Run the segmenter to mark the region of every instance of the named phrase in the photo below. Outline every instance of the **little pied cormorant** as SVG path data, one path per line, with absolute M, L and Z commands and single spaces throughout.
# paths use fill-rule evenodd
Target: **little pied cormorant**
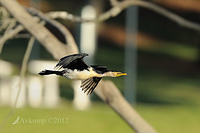
M 119 77 L 117 76 L 128 75 L 125 73 L 119 72 L 111 70 L 107 70 L 107 67 L 105 66 L 90 66 L 86 64 L 83 60 L 84 57 L 89 55 L 85 53 L 81 53 L 79 54 L 75 54 L 63 57 L 60 60 L 55 67 L 55 70 L 44 70 L 39 73 L 41 75 L 45 75 L 54 74 L 68 78 L 68 79 L 81 80 L 81 87 L 84 92 L 84 93 L 91 94 L 99 82 L 102 78 L 103 77 Z

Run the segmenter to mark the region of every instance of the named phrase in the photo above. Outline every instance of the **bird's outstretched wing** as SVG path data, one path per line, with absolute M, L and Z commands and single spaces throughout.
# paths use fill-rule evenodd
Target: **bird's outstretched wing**
M 67 56 L 64 57 L 60 59 L 60 60 L 55 67 L 55 68 L 59 69 L 63 68 L 67 68 L 72 70 L 76 69 L 79 70 L 83 70 L 88 68 L 89 67 L 83 60 L 84 57 L 89 55 L 85 53 L 81 53 L 79 54 L 75 54 Z
M 84 80 L 81 81 L 81 86 L 83 92 L 84 90 L 84 93 L 91 94 L 95 88 L 98 84 L 99 82 L 102 78 L 100 77 L 94 77 Z

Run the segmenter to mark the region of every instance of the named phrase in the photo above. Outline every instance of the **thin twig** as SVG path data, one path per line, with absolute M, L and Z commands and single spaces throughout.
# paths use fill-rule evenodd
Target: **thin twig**
M 120 7 L 121 9 L 125 9 L 129 7 L 130 6 L 136 5 L 139 6 L 147 8 L 151 10 L 155 11 L 155 12 L 160 14 L 177 23 L 181 26 L 195 30 L 196 30 L 200 31 L 200 25 L 191 21 L 187 20 L 182 17 L 181 18 L 178 14 L 177 16 L 176 14 L 161 7 L 149 2 L 140 0 L 125 0 L 127 1 L 119 2 L 118 3 L 116 6 Z
M 4 34 L 8 33 L 10 31 L 15 27 L 17 23 L 16 19 L 11 19 L 9 24 L 7 28 L 6 29 Z
M 11 109 L 11 110 L 6 116 L 3 120 L 1 124 L 0 125 L 0 131 L 1 131 L 3 127 L 7 122 L 9 118 L 13 115 L 16 109 L 17 104 L 21 90 L 22 89 L 22 85 L 24 81 L 25 73 L 27 69 L 27 66 L 28 60 L 30 56 L 31 51 L 34 43 L 35 38 L 32 36 L 29 41 L 28 44 L 24 57 L 22 63 L 22 65 L 20 73 L 20 77 L 19 86 L 15 100 L 15 101 L 12 108 Z
M 22 85 L 24 81 L 25 73 L 27 68 L 28 60 L 30 56 L 31 52 L 35 39 L 33 36 L 32 36 L 29 41 L 28 44 L 24 57 L 22 63 L 22 67 L 20 72 L 20 76 L 19 89 L 17 93 L 17 94 L 14 105 L 13 106 L 13 111 L 16 107 L 16 106 L 19 96 L 22 86 Z
M 8 27 L 8 26 L 13 19 L 14 18 L 5 18 L 7 19 L 2 19 L 0 23 L 0 32 L 1 32 Z
M 10 18 L 10 14 L 8 12 L 4 7 L 0 7 L 0 17 L 1 15 L 0 24 L 1 25 L 2 25 L 2 22 L 7 19 Z M 1 26 L 0 26 L 0 27 L 1 27 Z
M 10 23 L 2 37 L 0 37 L 0 54 L 1 54 L 3 47 L 6 41 L 13 38 L 18 35 L 18 33 L 24 30 L 25 30 L 24 25 L 23 27 L 20 23 L 16 28 L 12 29 L 16 24 L 16 19 L 11 19 L 9 23 Z M 39 21 L 39 18 L 38 17 L 34 17 L 35 20 L 38 21 Z M 40 24 L 43 25 L 46 23 L 43 21 L 41 21 Z
M 26 34 L 19 34 L 13 37 L 16 38 L 18 39 L 19 38 L 24 38 L 25 39 L 30 38 L 31 35 L 28 33 L 24 33 Z
M 0 55 L 2 51 L 2 49 L 4 45 L 7 40 L 12 38 L 16 35 L 21 31 L 25 29 L 24 28 L 22 25 L 18 25 L 16 28 L 10 31 L 3 35 L 0 39 Z

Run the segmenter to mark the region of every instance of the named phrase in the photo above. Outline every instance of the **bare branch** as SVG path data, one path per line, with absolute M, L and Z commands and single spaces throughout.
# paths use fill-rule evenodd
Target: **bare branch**
M 73 22 L 82 22 L 80 23 L 89 22 L 101 22 L 106 20 L 112 17 L 114 17 L 118 15 L 120 12 L 121 14 L 122 9 L 121 9 L 118 7 L 114 7 L 112 8 L 108 11 L 102 14 L 97 18 L 93 19 L 84 19 L 78 16 L 76 16 L 65 11 L 54 11 L 46 13 L 46 16 L 47 14 L 50 18 L 55 19 L 60 19 L 69 20 Z
M 7 29 L 11 22 L 12 23 L 14 20 L 16 23 L 16 20 L 12 18 L 8 18 L 6 19 L 2 19 L 0 23 L 1 24 L 0 27 L 0 32 L 1 32 L 6 29 Z
M 200 31 L 200 25 L 196 23 L 189 21 L 175 14 L 174 13 L 167 10 L 152 3 L 146 1 L 138 0 L 126 0 L 122 2 L 120 2 L 116 5 L 114 6 L 117 6 L 121 8 L 122 9 L 126 9 L 127 7 L 135 5 L 147 8 L 156 12 L 160 14 L 177 23 L 180 25 L 191 29 Z
M 69 20 L 73 22 L 88 22 L 95 21 L 97 20 L 93 20 L 87 19 L 89 20 L 85 19 L 80 18 L 82 17 L 76 16 L 65 11 L 52 11 L 45 14 L 47 15 L 47 16 L 53 19 L 64 19 Z
M 1 18 L 0 23 L 2 26 L 2 21 L 3 21 L 9 18 L 10 16 L 6 9 L 4 7 L 0 7 L 0 14 Z
M 13 106 L 13 110 L 15 110 L 16 106 L 19 96 L 22 86 L 22 85 L 24 81 L 25 73 L 27 69 L 28 60 L 30 56 L 32 49 L 35 39 L 33 36 L 32 36 L 29 41 L 25 54 L 22 62 L 22 65 L 20 73 L 20 78 L 19 87 L 15 101 L 14 105 Z
M 1 37 L 0 38 L 0 54 L 1 54 L 3 46 L 7 40 L 12 38 L 16 35 L 21 31 L 25 29 L 24 28 L 22 25 L 18 25 L 15 29 L 11 30 L 5 34 Z
M 12 16 L 16 18 L 18 22 L 24 26 L 26 30 L 32 34 L 40 43 L 44 45 L 49 52 L 51 51 L 54 58 L 59 59 L 59 58 L 68 54 L 72 54 L 77 52 L 79 50 L 75 51 L 75 49 L 70 50 L 69 51 L 70 47 L 69 45 L 63 45 L 63 43 L 59 41 L 56 37 L 37 21 L 27 12 L 26 12 L 24 8 L 23 8 L 14 0 L 0 0 L 1 4 L 10 12 Z M 9 8 L 11 7 L 16 7 L 14 8 Z M 53 48 L 53 52 L 52 50 Z
M 118 0 L 117 0 L 110 0 L 111 5 L 114 6 L 120 3 L 119 2 Z
M 11 20 L 6 30 L 5 29 L 5 34 L 12 30 L 16 25 L 17 21 L 15 19 L 11 19 Z
M 101 81 L 95 90 L 95 93 L 115 111 L 128 123 L 130 127 L 134 129 L 137 133 L 156 133 L 156 131 L 136 112 L 133 108 L 124 98 L 121 94 L 118 89 L 114 84 L 113 82 L 109 81 Z
M 13 37 L 16 38 L 24 38 L 25 39 L 30 38 L 30 34 L 27 33 L 23 34 L 19 34 Z
M 95 19 L 84 19 L 80 17 L 76 16 L 73 15 L 67 12 L 49 12 L 47 15 L 50 17 L 55 19 L 56 18 L 65 19 L 77 22 L 97 22 L 104 21 L 112 17 L 114 17 L 120 14 L 122 11 L 131 6 L 139 6 L 147 8 L 156 12 L 179 24 L 181 26 L 195 30 L 200 31 L 200 25 L 196 23 L 189 21 L 163 8 L 147 1 L 137 0 L 126 0 L 119 2 L 115 0 L 111 0 L 111 2 L 113 6 L 110 10 L 103 13 L 98 17 Z

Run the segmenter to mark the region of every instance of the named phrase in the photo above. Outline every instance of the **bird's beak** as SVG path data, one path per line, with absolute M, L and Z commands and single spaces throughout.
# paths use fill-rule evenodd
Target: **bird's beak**
M 127 73 L 123 73 L 119 72 L 117 73 L 117 77 L 125 75 L 127 75 Z

